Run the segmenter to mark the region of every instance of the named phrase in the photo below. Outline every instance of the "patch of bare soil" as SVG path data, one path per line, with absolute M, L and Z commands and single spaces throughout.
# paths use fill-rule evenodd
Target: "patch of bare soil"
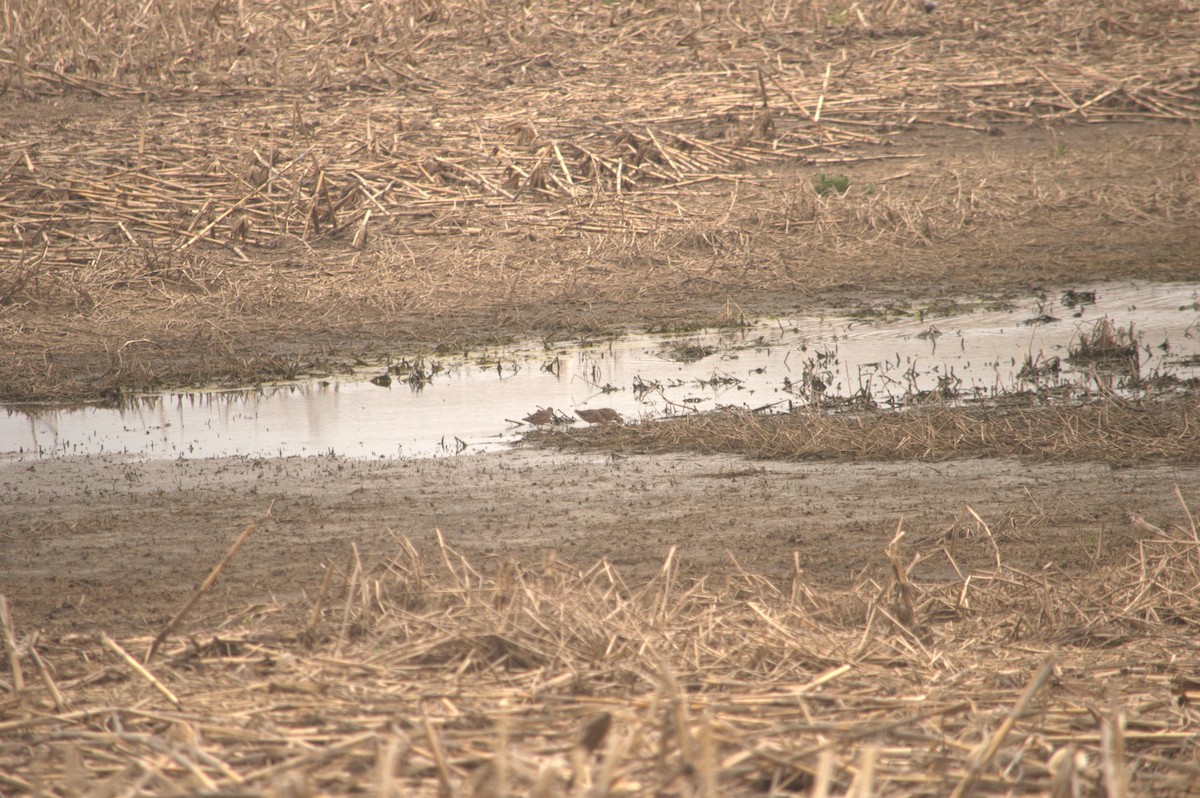
M 929 555 L 918 571 L 928 579 L 956 578 L 944 546 L 962 571 L 993 564 L 997 551 L 1004 564 L 1027 571 L 1084 573 L 1096 562 L 1111 562 L 1152 533 L 1132 515 L 1160 528 L 1179 515 L 1175 483 L 1194 506 L 1200 493 L 1200 472 L 1193 466 L 1145 465 L 1135 469 L 1095 464 L 1029 464 L 1006 458 L 927 463 L 797 463 L 748 461 L 735 456 L 662 455 L 658 456 L 553 455 L 533 451 L 422 461 L 364 461 L 326 458 L 198 460 L 131 462 L 106 457 L 7 462 L 0 471 L 4 520 L 0 582 L 22 624 L 30 628 L 153 631 L 177 611 L 247 522 L 259 526 L 218 584 L 205 609 L 216 618 L 251 601 L 295 599 L 318 588 L 325 563 L 343 563 L 353 543 L 362 554 L 390 551 L 401 534 L 428 555 L 437 531 L 487 570 L 507 556 L 532 565 L 555 551 L 577 564 L 607 559 L 635 580 L 653 573 L 674 547 L 685 574 L 727 573 L 736 563 L 756 573 L 782 578 L 791 573 L 793 551 L 816 584 L 846 587 L 860 572 L 882 574 L 885 545 L 901 524 Z M 991 538 L 966 508 L 971 507 L 988 524 Z

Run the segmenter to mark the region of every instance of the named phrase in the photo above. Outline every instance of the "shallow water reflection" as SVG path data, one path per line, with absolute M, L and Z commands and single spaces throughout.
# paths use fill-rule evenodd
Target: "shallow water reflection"
M 1122 329 L 1132 324 L 1138 343 L 1138 377 L 1143 380 L 1165 372 L 1182 379 L 1200 378 L 1200 286 L 1107 285 L 1096 287 L 1094 301 L 1087 293 L 1059 294 L 1001 309 L 977 308 L 957 315 L 891 318 L 814 317 L 768 321 L 753 327 L 684 335 L 632 335 L 613 341 L 553 346 L 530 345 L 410 363 L 418 372 L 393 367 L 390 386 L 380 386 L 368 381 L 383 374 L 384 365 L 349 378 L 243 391 L 161 394 L 138 397 L 122 408 L 12 408 L 0 416 L 0 452 L 37 457 L 120 452 L 152 458 L 243 456 L 340 455 L 358 457 L 432 456 L 499 449 L 530 429 L 519 420 L 544 406 L 571 415 L 578 409 L 610 407 L 632 420 L 730 406 L 783 410 L 819 399 L 826 406 L 851 397 L 883 406 L 904 404 L 928 392 L 978 399 L 1035 386 L 1050 390 L 1106 378 L 1068 362 L 1067 347 L 1103 317 Z M 1023 365 L 1047 366 L 1059 358 L 1059 371 L 1047 368 L 1035 382 L 1019 378 Z M 1106 377 L 1115 387 L 1136 390 L 1119 374 Z

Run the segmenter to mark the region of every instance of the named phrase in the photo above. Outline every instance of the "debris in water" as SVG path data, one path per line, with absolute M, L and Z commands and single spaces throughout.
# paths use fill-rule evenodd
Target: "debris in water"
M 1061 303 L 1064 307 L 1076 308 L 1085 305 L 1092 305 L 1096 303 L 1096 291 L 1077 291 L 1073 289 L 1069 289 L 1062 294 Z

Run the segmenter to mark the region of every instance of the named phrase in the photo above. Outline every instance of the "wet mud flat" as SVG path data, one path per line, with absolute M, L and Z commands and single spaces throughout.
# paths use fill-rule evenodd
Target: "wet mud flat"
M 1125 556 L 1136 541 L 1181 520 L 1175 484 L 1194 506 L 1200 502 L 1200 467 L 1159 464 L 1120 469 L 1094 463 L 1036 464 L 1012 458 L 967 459 L 941 463 L 820 463 L 751 461 L 739 456 L 682 454 L 617 456 L 520 450 L 462 458 L 381 460 L 324 457 L 143 460 L 110 456 L 0 461 L 1 585 L 24 629 L 149 631 L 174 614 L 248 522 L 257 528 L 195 614 L 196 624 L 248 606 L 312 598 L 326 566 L 344 567 L 348 558 L 392 552 L 402 536 L 426 553 L 435 552 L 437 532 L 488 571 L 510 558 L 534 568 L 551 555 L 583 565 L 607 559 L 633 579 L 651 577 L 671 553 L 683 574 L 721 579 L 742 567 L 786 582 L 795 557 L 813 584 L 842 588 L 865 576 L 886 578 L 885 547 L 900 526 L 923 559 L 914 574 L 937 582 L 959 578 L 954 570 L 993 566 L 997 552 L 1006 567 L 1076 573 Z M 988 523 L 987 535 L 967 507 Z

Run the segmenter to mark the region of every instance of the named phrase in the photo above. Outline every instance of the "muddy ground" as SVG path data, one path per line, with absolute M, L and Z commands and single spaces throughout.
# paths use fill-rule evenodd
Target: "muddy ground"
M 437 532 L 478 566 L 490 571 L 507 556 L 534 568 L 552 552 L 577 565 L 608 559 L 633 583 L 655 573 L 674 546 L 685 574 L 721 579 L 739 567 L 785 581 L 791 574 L 794 551 L 812 584 L 845 587 L 865 575 L 885 581 L 885 547 L 900 525 L 908 532 L 907 550 L 926 558 L 913 575 L 937 581 L 955 578 L 948 553 L 964 574 L 996 563 L 1030 572 L 1045 568 L 1075 573 L 1124 557 L 1149 531 L 1131 515 L 1161 528 L 1185 521 L 1173 491 L 1176 483 L 1194 507 L 1200 494 L 1200 469 L 1192 467 L 1027 464 L 1013 459 L 975 459 L 937 463 L 816 464 L 747 461 L 738 457 L 687 455 L 644 456 L 566 455 L 533 451 L 416 461 L 309 458 L 130 462 L 107 457 L 5 462 L 0 468 L 0 511 L 5 515 L 0 580 L 22 624 L 55 630 L 144 632 L 162 626 L 192 593 L 248 522 L 257 528 L 194 620 L 220 619 L 249 604 L 293 600 L 317 589 L 325 563 L 346 568 L 353 543 L 366 561 L 395 553 L 401 535 L 433 557 Z M 970 506 L 987 524 L 997 548 L 966 508 Z
M 10 60 L 1 106 L 0 397 L 7 401 L 93 401 L 160 386 L 252 382 L 326 372 L 354 359 L 533 334 L 550 338 L 622 328 L 724 323 L 762 314 L 914 306 L 952 296 L 1015 296 L 1121 278 L 1200 279 L 1200 137 L 1193 13 L 1183 5 L 944 3 L 931 15 L 914 4 L 881 4 L 877 20 L 818 3 L 778 21 L 719 4 L 618 8 L 526 4 L 492 16 L 452 4 L 427 4 L 429 13 L 390 21 L 373 5 L 310 3 L 306 14 L 272 20 L 274 5 L 242 11 L 183 3 L 163 25 L 93 19 L 89 27 L 111 50 L 34 3 L 26 11 L 29 50 Z M 179 607 L 247 522 L 258 527 L 199 615 L 312 591 L 326 562 L 386 553 L 400 534 L 428 549 L 437 529 L 468 554 L 537 562 L 551 551 L 580 563 L 606 557 L 636 575 L 651 572 L 674 545 L 692 574 L 727 574 L 736 566 L 786 576 L 794 550 L 815 582 L 841 585 L 884 562 L 882 550 L 902 519 L 926 579 L 953 575 L 941 546 L 952 539 L 959 568 L 994 564 L 995 552 L 966 507 L 986 520 L 1006 566 L 1085 572 L 1095 560 L 1122 556 L 1144 531 L 1130 515 L 1161 525 L 1181 519 L 1173 484 L 1200 508 L 1200 468 L 1166 463 L 1131 468 L 979 458 L 945 463 L 789 464 L 692 455 L 614 457 L 517 452 L 432 461 L 9 459 L 0 464 L 0 585 L 21 628 L 139 630 L 158 627 Z M 845 178 L 849 191 L 829 190 L 829 176 Z M 190 41 L 184 19 L 207 32 Z M 602 26 L 577 15 L 611 15 Z

